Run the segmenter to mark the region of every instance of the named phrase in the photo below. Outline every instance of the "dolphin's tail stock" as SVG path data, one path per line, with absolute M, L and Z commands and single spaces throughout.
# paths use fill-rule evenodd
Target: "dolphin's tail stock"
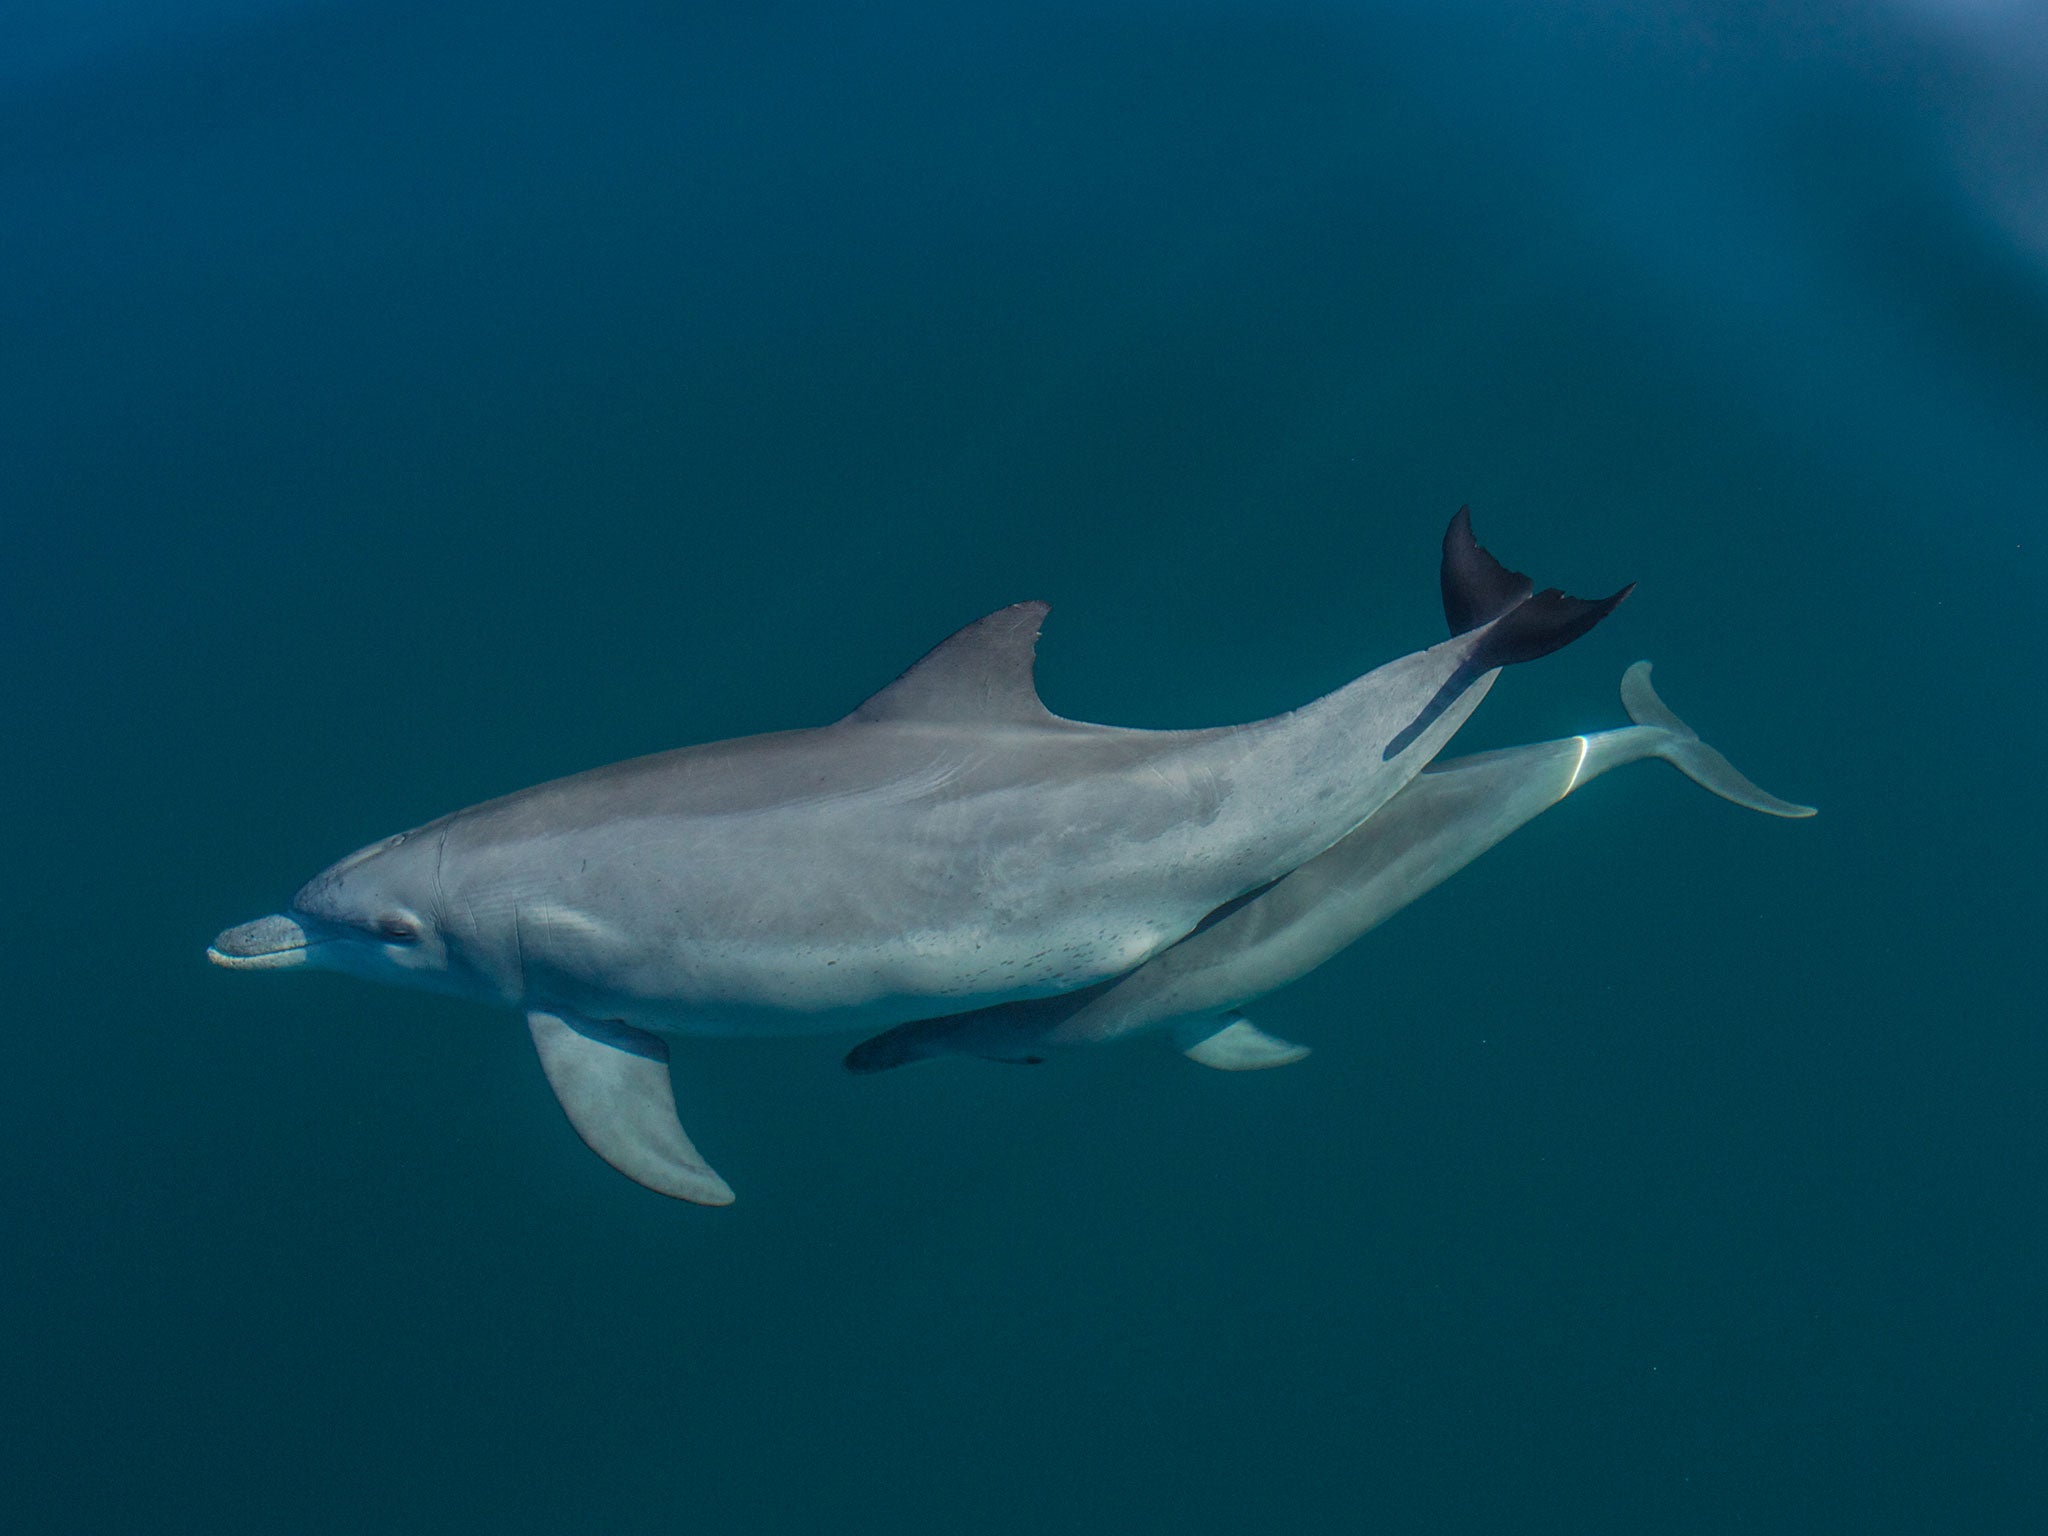
M 1489 625 L 1486 635 L 1415 720 L 1390 741 L 1383 754 L 1389 761 L 1410 745 L 1480 677 L 1498 668 L 1544 657 L 1578 639 L 1611 613 L 1634 589 L 1634 582 L 1603 599 L 1574 598 L 1553 587 L 1537 593 L 1530 577 L 1505 567 L 1477 542 L 1471 528 L 1468 506 L 1458 509 L 1444 536 L 1440 576 L 1444 613 L 1454 637 Z
M 1802 818 L 1816 815 L 1815 808 L 1788 802 L 1761 789 L 1732 765 L 1719 751 L 1706 743 L 1661 700 L 1651 684 L 1651 663 L 1640 660 L 1626 670 L 1620 688 L 1623 705 L 1636 725 L 1656 729 L 1661 735 L 1649 751 L 1678 768 L 1700 786 L 1733 803 L 1761 813 L 1786 818 Z

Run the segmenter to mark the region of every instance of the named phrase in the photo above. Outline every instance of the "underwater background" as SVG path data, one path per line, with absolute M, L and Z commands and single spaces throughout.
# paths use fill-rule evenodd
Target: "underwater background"
M 2043 1013 L 2044 521 L 2048 521 L 2048 25 L 2035 5 L 1158 3 L 413 5 L 377 0 L 17 0 L 0 12 L 0 559 L 8 992 L 0 1049 L 0 1528 L 44 1532 L 2016 1532 L 2040 1528 L 2048 1460 Z M 1220 724 L 1285 709 L 1440 635 L 1435 541 L 1465 501 L 1485 542 L 1543 585 L 1637 594 L 1586 641 L 1503 678 L 1453 751 L 1618 725 L 1617 679 L 1647 656 L 1671 705 L 1766 787 L 1822 810 L 1803 824 L 1747 815 L 1650 766 L 1604 778 L 1253 1016 L 1315 1054 L 1269 1074 L 1206 1073 L 1149 1039 L 1028 1069 L 957 1059 L 856 1079 L 836 1037 L 679 1048 L 683 1121 L 741 1198 L 720 1212 L 648 1195 L 583 1150 L 552 1100 L 518 1018 L 327 976 L 234 976 L 205 964 L 205 944 L 359 843 L 491 795 L 638 752 L 836 718 L 962 621 L 1024 597 L 1052 600 L 1039 683 L 1054 711 L 1130 725 Z

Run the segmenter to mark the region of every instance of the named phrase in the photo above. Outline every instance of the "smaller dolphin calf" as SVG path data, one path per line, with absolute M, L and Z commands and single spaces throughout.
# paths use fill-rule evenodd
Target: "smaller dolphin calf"
M 1166 1025 L 1191 1059 L 1226 1071 L 1288 1065 L 1308 1050 L 1265 1035 L 1237 1011 L 1243 1005 L 1297 980 L 1591 780 L 1620 765 L 1652 757 L 1669 762 L 1703 787 L 1740 806 L 1777 817 L 1804 818 L 1815 812 L 1760 790 L 1664 704 L 1651 686 L 1649 662 L 1638 662 L 1625 673 L 1620 692 L 1633 726 L 1463 757 L 1427 768 L 1350 836 L 1121 979 L 1077 993 L 908 1024 L 864 1042 L 845 1058 L 851 1071 L 874 1072 L 943 1053 L 1035 1062 L 1059 1047 L 1101 1042 Z

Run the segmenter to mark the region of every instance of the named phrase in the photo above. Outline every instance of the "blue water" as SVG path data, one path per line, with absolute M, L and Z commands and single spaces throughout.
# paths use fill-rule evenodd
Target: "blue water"
M 10 6 L 0 21 L 0 585 L 9 987 L 0 1055 L 0 1527 L 57 1532 L 2016 1532 L 2038 1522 L 2045 1374 L 2040 689 L 2048 446 L 2048 35 L 2029 6 L 1200 4 L 698 7 L 105 1 Z M 1212 724 L 1281 710 L 1437 635 L 1434 540 L 1462 501 L 1493 548 L 1546 583 L 1637 595 L 1571 651 L 1505 677 L 1459 745 L 1494 746 L 1615 724 L 1622 667 L 1648 655 L 1670 702 L 1769 788 L 1823 809 L 1806 824 L 1750 817 L 1651 765 L 1606 778 L 1256 1014 L 1315 1055 L 1279 1073 L 1208 1074 L 1146 1040 L 1030 1070 L 959 1060 L 855 1079 L 836 1039 L 690 1046 L 677 1073 L 688 1125 L 741 1200 L 707 1212 L 642 1193 L 579 1147 L 513 1018 L 326 976 L 230 976 L 203 945 L 354 845 L 488 795 L 640 751 L 835 718 L 956 624 L 1011 600 L 1052 599 L 1039 680 L 1056 711 L 1135 725 Z

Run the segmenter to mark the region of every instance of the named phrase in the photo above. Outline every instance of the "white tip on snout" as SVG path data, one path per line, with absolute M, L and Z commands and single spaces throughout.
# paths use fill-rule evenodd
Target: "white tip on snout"
M 297 922 L 283 915 L 272 915 L 223 931 L 208 949 L 208 958 L 214 964 L 233 969 L 279 969 L 305 964 L 308 956 L 309 939 L 305 929 Z

